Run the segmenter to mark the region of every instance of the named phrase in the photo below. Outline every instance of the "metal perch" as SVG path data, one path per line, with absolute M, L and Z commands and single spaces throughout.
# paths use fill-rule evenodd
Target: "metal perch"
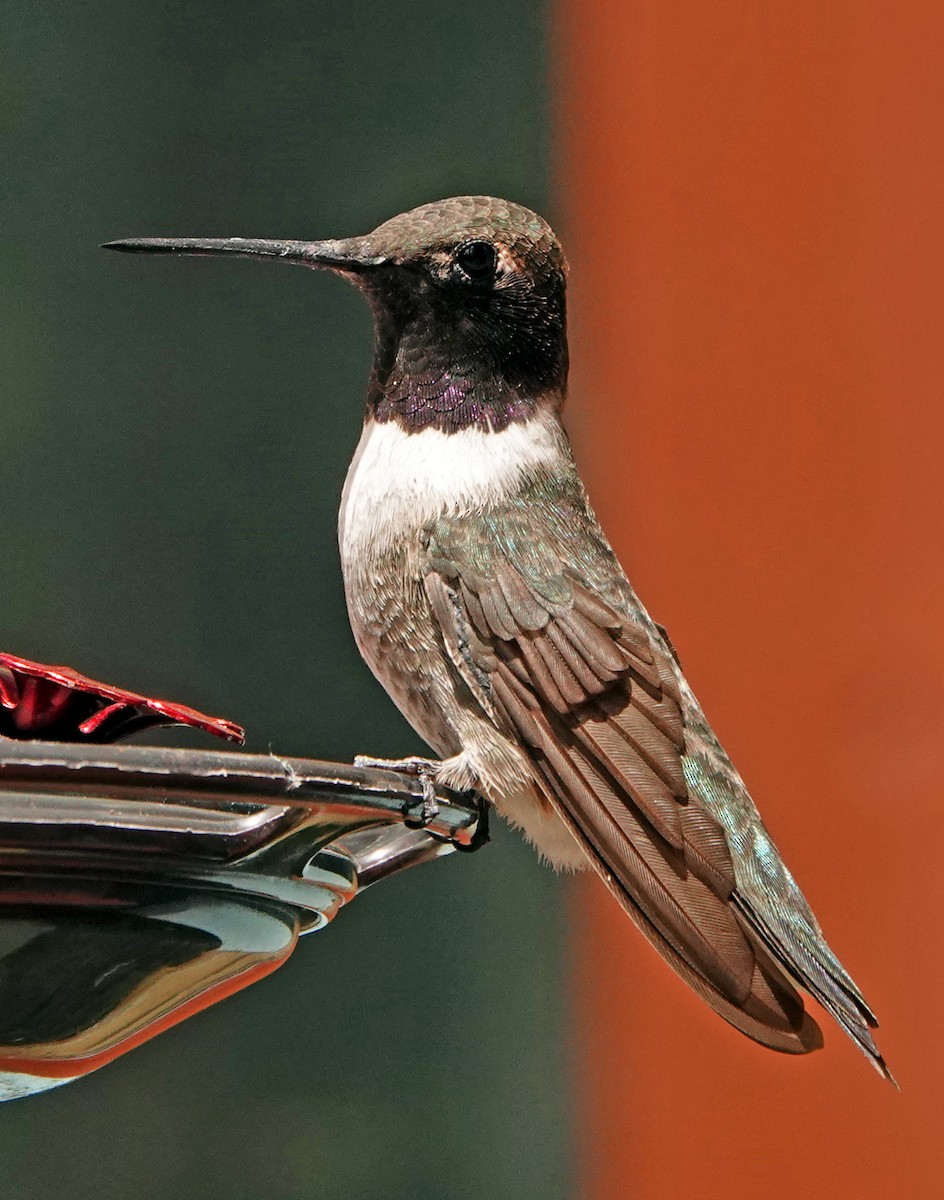
M 397 871 L 460 849 L 474 849 L 486 836 L 476 801 L 437 789 L 433 808 L 424 803 L 423 782 L 391 772 L 273 755 L 13 740 L 0 736 L 0 1100 L 28 1095 L 83 1076 L 179 1021 L 273 971 L 289 957 L 300 934 L 321 928 L 363 888 Z

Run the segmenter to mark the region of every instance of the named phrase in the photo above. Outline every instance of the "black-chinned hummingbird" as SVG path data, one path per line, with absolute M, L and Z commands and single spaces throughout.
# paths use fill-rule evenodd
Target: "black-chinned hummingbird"
M 366 295 L 374 317 L 375 351 L 363 431 L 342 493 L 339 539 L 349 617 L 360 652 L 399 708 L 438 756 L 434 771 L 443 785 L 480 792 L 557 868 L 592 867 L 655 948 L 713 1009 L 748 1037 L 781 1052 L 803 1054 L 822 1046 L 822 1034 L 795 987 L 802 986 L 828 1010 L 882 1074 L 891 1077 L 872 1037 L 875 1016 L 823 937 L 819 924 L 772 841 L 740 776 L 713 733 L 682 672 L 671 641 L 638 600 L 591 509 L 560 418 L 567 383 L 566 262 L 555 234 L 540 216 L 513 203 L 489 197 L 460 197 L 427 204 L 391 219 L 366 236 L 318 242 L 188 238 L 129 239 L 108 244 L 120 251 L 274 258 L 343 275 Z

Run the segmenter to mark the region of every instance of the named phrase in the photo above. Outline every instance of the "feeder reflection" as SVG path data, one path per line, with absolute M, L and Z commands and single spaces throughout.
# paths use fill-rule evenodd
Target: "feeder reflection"
M 10 1099 L 50 1088 L 87 1074 L 181 1020 L 268 974 L 290 956 L 298 935 L 297 914 L 276 905 L 191 894 L 174 901 L 142 903 L 117 912 L 108 908 L 77 910 L 56 906 L 40 913 L 44 906 L 18 903 L 0 908 L 0 1099 Z

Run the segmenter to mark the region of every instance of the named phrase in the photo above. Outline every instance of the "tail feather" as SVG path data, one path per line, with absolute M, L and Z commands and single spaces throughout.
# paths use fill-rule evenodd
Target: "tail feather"
M 784 937 L 773 932 L 768 924 L 743 897 L 737 896 L 734 901 L 747 926 L 763 943 L 785 971 L 813 996 L 834 1018 L 882 1076 L 898 1086 L 876 1044 L 870 1030 L 878 1028 L 878 1021 L 852 980 L 832 954 L 821 936 L 792 936 L 789 941 L 793 952 L 788 956 L 783 952 Z

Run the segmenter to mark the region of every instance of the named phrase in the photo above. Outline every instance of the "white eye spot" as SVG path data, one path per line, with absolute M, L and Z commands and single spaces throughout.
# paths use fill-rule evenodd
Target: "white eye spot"
M 508 247 L 504 246 L 497 246 L 498 252 L 496 266 L 496 271 L 501 274 L 515 274 L 521 270 L 521 265 L 518 260 L 514 257 Z

